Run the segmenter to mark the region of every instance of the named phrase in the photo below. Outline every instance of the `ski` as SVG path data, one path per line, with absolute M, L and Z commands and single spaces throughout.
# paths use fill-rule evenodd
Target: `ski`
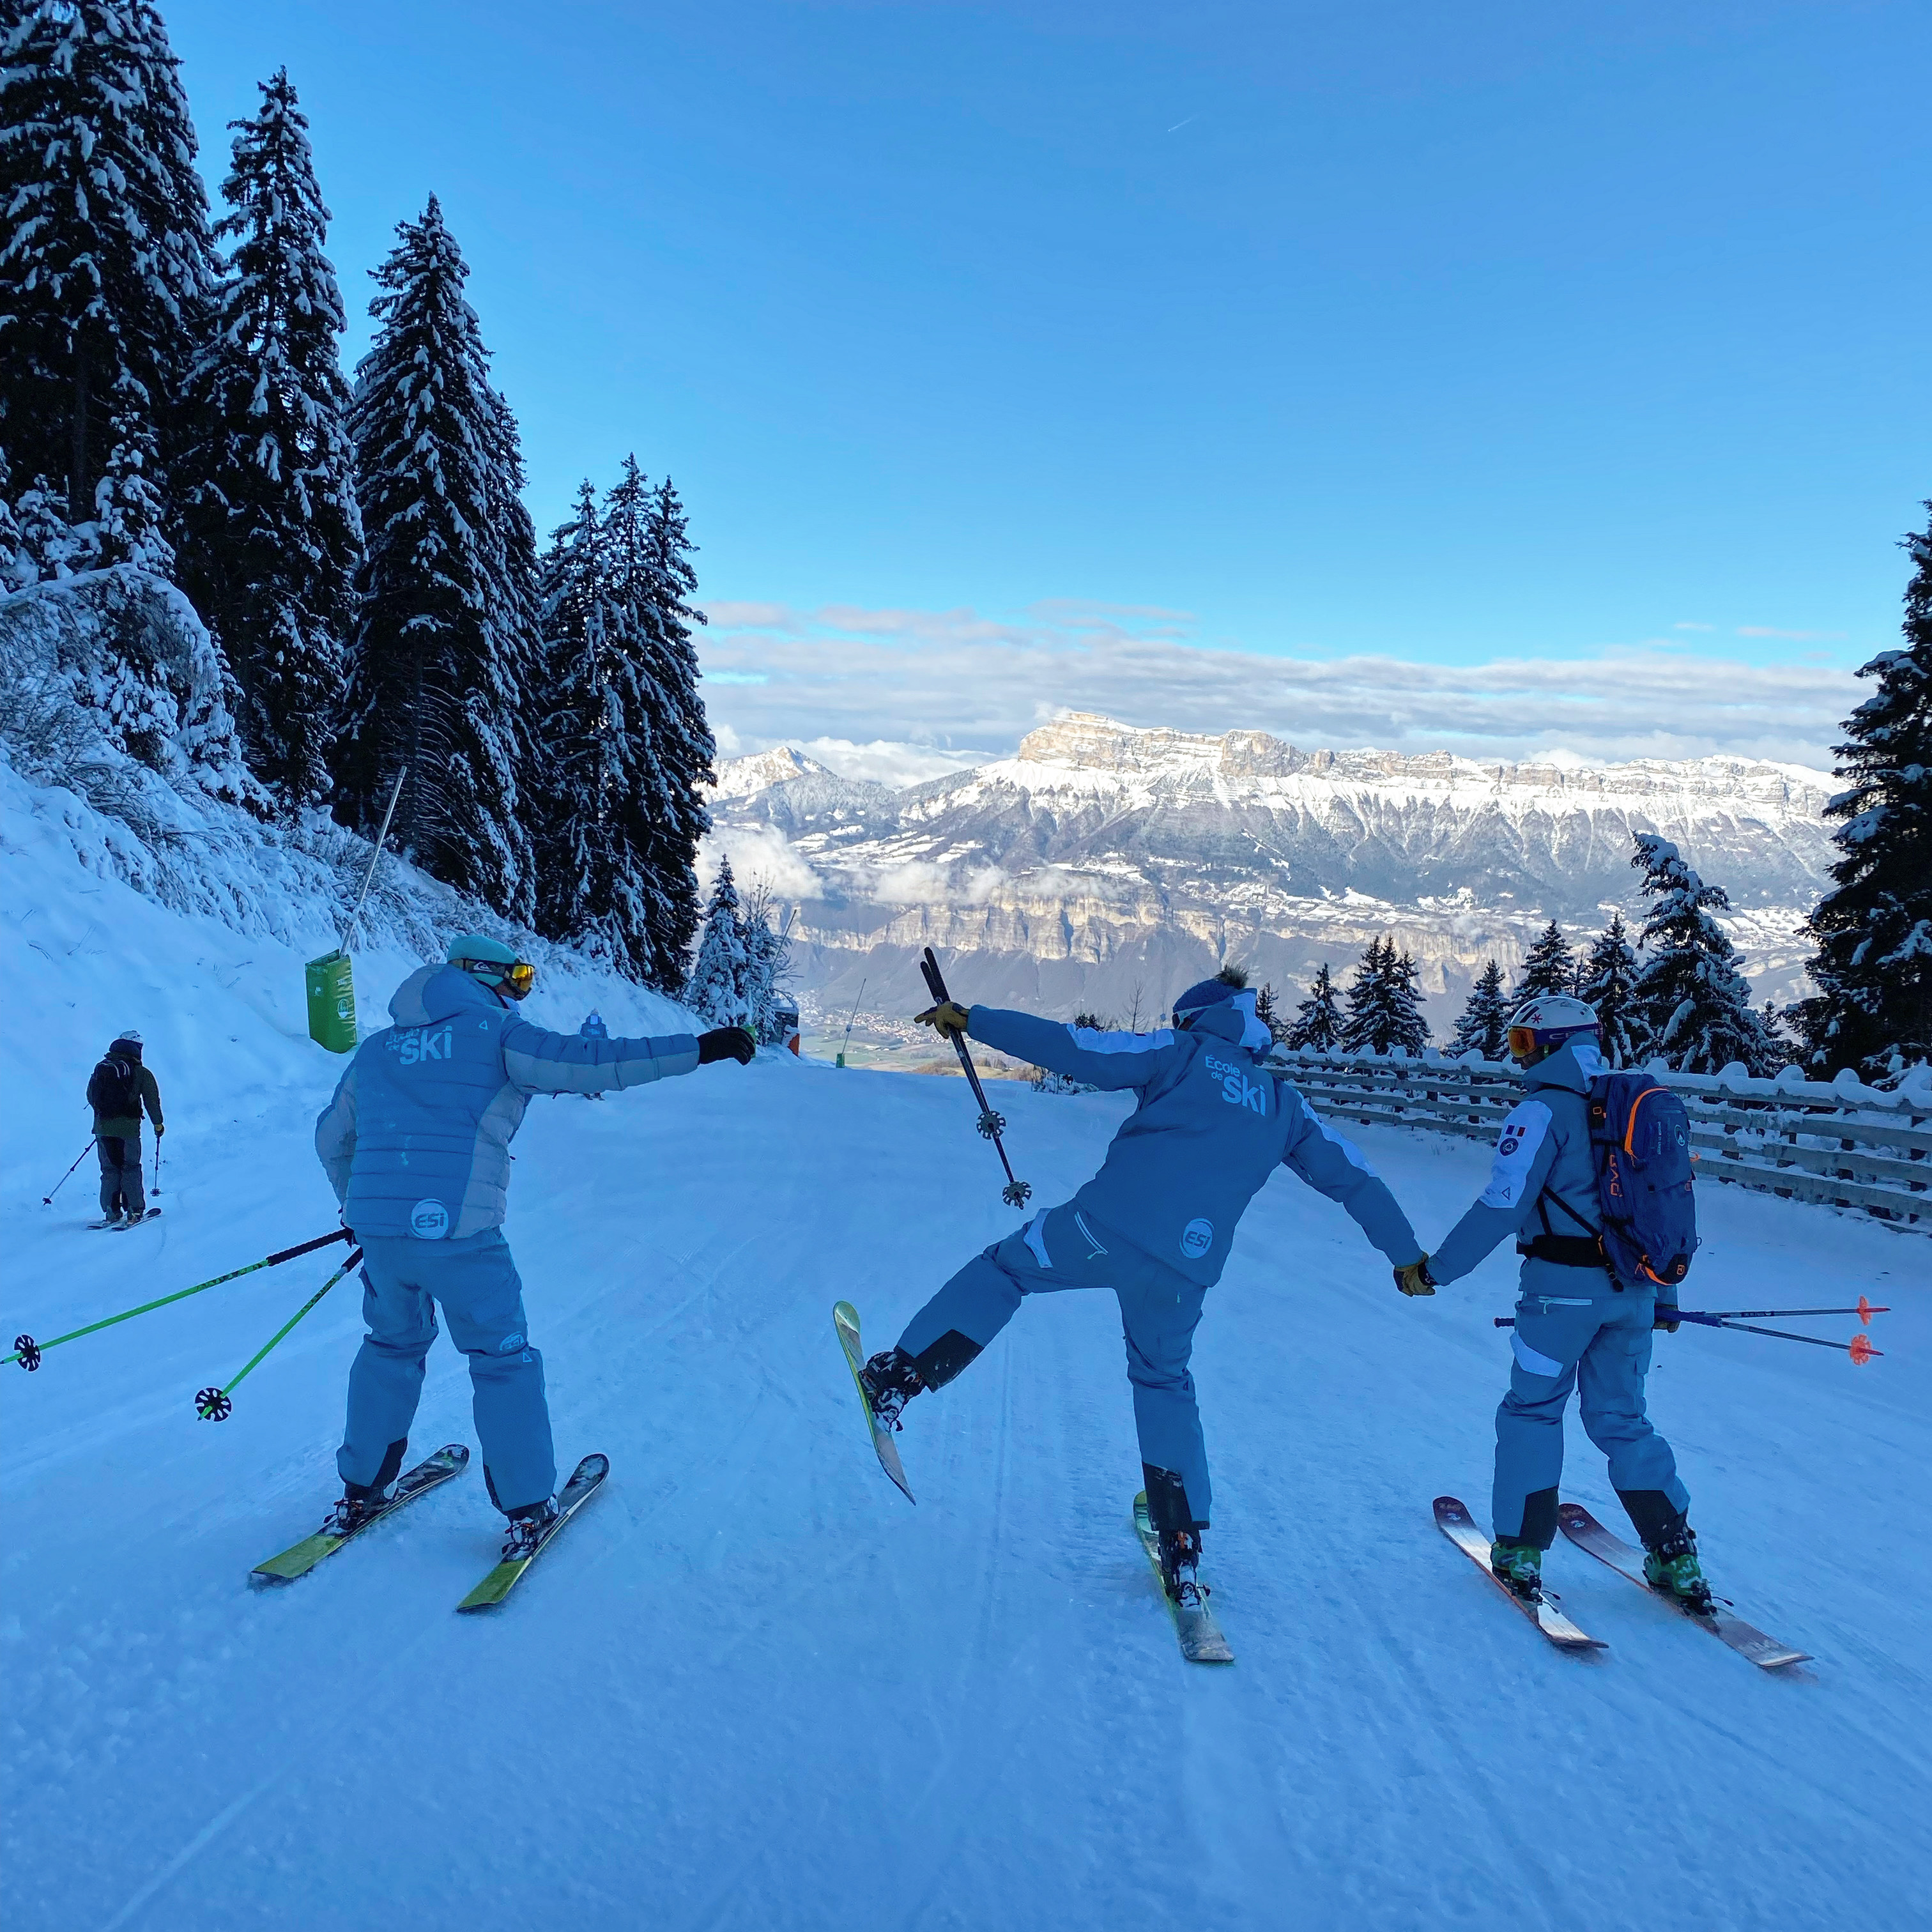
M 320 1532 L 258 1565 L 249 1574 L 251 1583 L 257 1587 L 289 1583 L 308 1574 L 327 1557 L 392 1514 L 464 1472 L 470 1454 L 466 1444 L 453 1444 L 443 1447 L 400 1476 L 391 1496 L 346 1536 Z
M 1164 1600 L 1172 1616 L 1182 1655 L 1189 1661 L 1204 1664 L 1232 1664 L 1235 1660 L 1232 1648 L 1206 1602 L 1207 1590 L 1202 1586 L 1203 1600 L 1197 1609 L 1184 1609 L 1168 1595 L 1160 1563 L 1158 1536 L 1150 1519 L 1145 1492 L 1137 1493 L 1133 1506 L 1132 1526 L 1154 1570 Z
M 866 1420 L 869 1437 L 881 1468 L 910 1502 L 916 1502 L 910 1489 L 892 1432 L 880 1426 L 860 1376 L 865 1359 L 860 1344 L 860 1318 L 854 1305 L 842 1300 L 834 1305 L 833 1316 L 836 1330 Z
M 499 1562 L 456 1607 L 460 1612 L 473 1612 L 492 1608 L 501 1604 L 532 1562 L 560 1531 L 601 1486 L 609 1472 L 608 1459 L 599 1453 L 584 1456 L 559 1497 L 559 1511 L 531 1553 L 520 1558 Z
M 1707 1615 L 1698 1612 L 1650 1585 L 1642 1571 L 1642 1551 L 1622 1540 L 1581 1505 L 1565 1502 L 1558 1505 L 1558 1526 L 1572 1542 L 1675 1609 L 1760 1668 L 1772 1670 L 1810 1660 L 1809 1654 L 1784 1645 L 1719 1605 Z
M 134 1226 L 144 1225 L 146 1222 L 160 1216 L 163 1210 L 158 1207 L 149 1207 L 141 1216 L 133 1219 L 124 1219 L 113 1232 L 125 1232 Z
M 1592 1637 L 1562 1612 L 1555 1598 L 1546 1592 L 1534 1602 L 1520 1597 L 1496 1574 L 1490 1563 L 1490 1541 L 1479 1529 L 1465 1504 L 1453 1496 L 1437 1497 L 1433 1505 L 1436 1522 L 1452 1543 L 1470 1558 L 1508 1600 L 1535 1624 L 1552 1644 L 1565 1651 L 1582 1652 L 1607 1648 L 1606 1643 Z

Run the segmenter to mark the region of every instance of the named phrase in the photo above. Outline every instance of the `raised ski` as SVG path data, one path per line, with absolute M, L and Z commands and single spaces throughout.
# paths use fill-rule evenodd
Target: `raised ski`
M 1495 1574 L 1490 1562 L 1490 1540 L 1480 1532 L 1466 1505 L 1452 1496 L 1435 1498 L 1433 1508 L 1436 1524 L 1454 1544 L 1468 1555 L 1505 1598 L 1532 1622 L 1552 1644 L 1564 1650 L 1580 1652 L 1608 1648 L 1606 1644 L 1589 1636 L 1560 1610 L 1556 1599 L 1546 1592 L 1533 1600 L 1519 1595 Z
M 476 1612 L 500 1605 L 535 1560 L 560 1530 L 601 1486 L 609 1472 L 608 1459 L 599 1453 L 584 1456 L 558 1498 L 559 1510 L 528 1555 L 499 1562 L 456 1607 L 460 1612 Z
M 841 1300 L 833 1310 L 835 1328 L 866 1420 L 869 1436 L 880 1463 L 886 1474 L 909 1500 L 914 1502 L 892 1432 L 880 1425 L 860 1376 L 865 1359 L 860 1342 L 860 1318 L 854 1304 Z
M 1181 1652 L 1187 1660 L 1199 1663 L 1232 1664 L 1235 1660 L 1232 1649 L 1206 1600 L 1207 1592 L 1203 1586 L 1198 1604 L 1184 1606 L 1168 1594 L 1161 1564 L 1158 1536 L 1150 1516 L 1146 1492 L 1137 1493 L 1133 1506 L 1133 1526 L 1154 1570 L 1162 1596 L 1173 1617 Z
M 1558 1525 L 1570 1540 L 1654 1596 L 1659 1598 L 1762 1669 L 1777 1669 L 1808 1660 L 1810 1654 L 1782 1643 L 1718 1604 L 1708 1614 L 1699 1612 L 1650 1584 L 1642 1572 L 1643 1552 L 1620 1539 L 1580 1504 L 1566 1502 L 1558 1505 Z
M 364 1514 L 346 1532 L 332 1532 L 328 1526 L 254 1568 L 249 1579 L 256 1587 L 285 1584 L 304 1576 L 332 1554 L 388 1516 L 464 1472 L 471 1454 L 466 1444 L 446 1444 L 399 1477 L 392 1495 L 378 1507 Z

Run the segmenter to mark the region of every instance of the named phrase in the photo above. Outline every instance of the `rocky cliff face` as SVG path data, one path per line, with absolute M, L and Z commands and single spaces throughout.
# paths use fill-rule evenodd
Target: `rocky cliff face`
M 1180 985 L 1234 958 L 1293 997 L 1322 959 L 1340 975 L 1373 936 L 1388 932 L 1417 955 L 1439 1025 L 1492 954 L 1510 968 L 1549 917 L 1578 937 L 1600 928 L 1611 908 L 1636 908 L 1631 833 L 1660 830 L 1733 898 L 1736 937 L 1765 997 L 1788 996 L 1804 950 L 1794 929 L 1816 898 L 1832 853 L 1822 812 L 1833 782 L 1806 768 L 1735 758 L 1641 762 L 1592 770 L 1484 764 L 1450 755 L 1303 750 L 1258 731 L 1205 737 L 1075 714 L 1029 734 L 1015 758 L 903 790 L 846 781 L 790 751 L 727 764 L 713 808 L 722 836 L 748 876 L 764 863 L 799 898 L 800 989 L 829 1008 L 851 1000 L 862 974 L 888 1001 L 919 991 L 910 962 L 924 944 L 962 956 L 956 973 L 963 997 L 1058 1011 L 1156 1012 Z

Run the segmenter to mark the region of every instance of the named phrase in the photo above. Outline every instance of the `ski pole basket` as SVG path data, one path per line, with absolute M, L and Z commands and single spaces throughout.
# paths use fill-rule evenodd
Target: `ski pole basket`
M 992 1142 L 1008 1179 L 1000 1196 L 1005 1204 L 1023 1209 L 1031 1197 L 1030 1185 L 1016 1178 L 1000 1136 L 1006 1124 L 1004 1117 L 991 1108 L 963 1037 L 955 1034 L 952 1039 L 962 1069 L 980 1110 L 976 1126 L 982 1136 Z M 937 1004 L 948 1004 L 950 998 L 932 949 L 926 948 L 920 964 L 930 994 Z

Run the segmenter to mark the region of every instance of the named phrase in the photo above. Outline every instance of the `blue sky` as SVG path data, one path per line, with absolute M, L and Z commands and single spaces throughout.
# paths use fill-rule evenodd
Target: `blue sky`
M 524 433 L 539 526 L 557 521 L 580 474 L 609 480 L 625 451 L 676 478 L 692 509 L 712 629 L 711 702 L 728 745 L 923 746 L 931 763 L 1000 749 L 1064 702 L 1216 730 L 1260 722 L 1306 740 L 1615 754 L 1728 750 L 1817 759 L 1851 697 L 1846 670 L 1895 637 L 1904 561 L 1894 544 L 1932 489 L 1924 327 L 1932 291 L 1924 215 L 1932 10 L 1910 4 L 1210 5 L 483 4 L 164 2 L 213 178 L 256 80 L 286 62 L 309 113 L 358 354 L 370 266 L 434 190 L 473 266 L 470 292 Z

